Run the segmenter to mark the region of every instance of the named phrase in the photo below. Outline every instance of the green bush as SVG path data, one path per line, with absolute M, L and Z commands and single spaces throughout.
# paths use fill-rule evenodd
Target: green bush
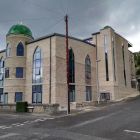
M 26 102 L 17 102 L 16 105 L 16 112 L 27 112 L 28 103 Z

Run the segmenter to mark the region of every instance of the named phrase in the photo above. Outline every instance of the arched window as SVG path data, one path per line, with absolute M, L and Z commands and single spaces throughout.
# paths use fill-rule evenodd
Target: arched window
M 90 83 L 91 81 L 91 63 L 89 55 L 87 55 L 85 59 L 85 77 L 86 83 Z
M 72 49 L 70 49 L 69 52 L 69 82 L 71 83 L 75 83 L 75 65 L 74 54 Z
M 33 82 L 32 89 L 32 102 L 35 103 L 42 103 L 42 64 L 41 49 L 38 47 L 37 47 L 33 55 L 33 68 L 32 72 L 33 70 L 32 77 L 32 84 Z
M 17 47 L 17 56 L 24 56 L 24 47 L 22 43 L 20 42 Z
M 8 42 L 6 49 L 6 57 L 9 57 L 11 52 L 11 48 L 9 43 Z

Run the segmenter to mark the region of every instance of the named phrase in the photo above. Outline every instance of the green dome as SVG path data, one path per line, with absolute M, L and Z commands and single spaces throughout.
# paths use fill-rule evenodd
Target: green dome
M 16 24 L 18 25 L 13 25 L 8 32 L 7 35 L 13 34 L 16 35 L 22 35 L 32 37 L 32 33 L 30 29 L 24 25 L 20 24 Z

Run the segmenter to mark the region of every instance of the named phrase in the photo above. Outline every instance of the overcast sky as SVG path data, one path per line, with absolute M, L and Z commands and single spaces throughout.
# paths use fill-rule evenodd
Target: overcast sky
M 140 9 L 140 0 L 0 0 L 0 49 L 4 49 L 6 45 L 5 37 L 7 33 L 11 26 L 18 23 L 22 23 L 28 26 L 31 30 L 33 34 L 34 38 L 40 37 L 48 34 L 56 32 L 64 34 L 65 30 L 64 21 L 64 16 L 67 12 L 69 16 L 69 34 L 76 37 L 81 38 L 85 38 L 90 37 L 92 33 L 99 31 L 102 28 L 107 25 L 112 26 L 115 30 L 117 32 L 123 36 L 133 44 L 133 48 L 130 49 L 133 51 L 140 51 L 140 15 L 139 17 Z

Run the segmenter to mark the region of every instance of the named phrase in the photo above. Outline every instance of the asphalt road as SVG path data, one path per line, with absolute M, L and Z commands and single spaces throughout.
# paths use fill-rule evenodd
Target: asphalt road
M 11 140 L 140 140 L 140 98 L 125 102 L 123 102 L 104 107 L 98 110 L 80 114 L 76 115 L 72 115 L 63 117 L 55 118 L 48 116 L 44 115 L 20 114 L 12 114 L 0 113 L 0 139 Z

